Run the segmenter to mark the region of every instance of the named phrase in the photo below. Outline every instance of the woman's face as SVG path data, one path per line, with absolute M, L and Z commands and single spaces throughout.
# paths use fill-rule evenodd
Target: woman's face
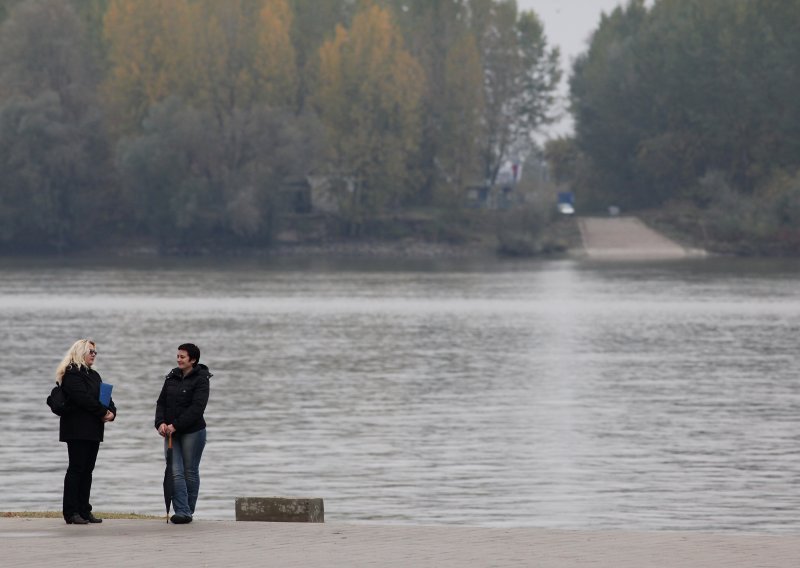
M 96 347 L 89 343 L 87 352 L 85 354 L 84 359 L 87 365 L 91 367 L 95 360 L 97 354 Z
M 183 350 L 178 350 L 177 355 L 177 365 L 180 370 L 184 372 L 192 368 L 192 363 L 187 352 Z

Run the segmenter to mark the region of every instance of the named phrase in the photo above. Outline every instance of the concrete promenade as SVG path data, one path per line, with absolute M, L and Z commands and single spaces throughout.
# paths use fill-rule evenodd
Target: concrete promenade
M 484 567 L 597 568 L 796 568 L 800 563 L 800 535 L 774 536 L 690 532 L 566 531 L 523 528 L 479 528 L 455 526 L 410 526 L 402 525 L 273 523 L 199 520 L 191 524 L 177 526 L 153 520 L 107 520 L 99 525 L 81 526 L 67 525 L 57 519 L 0 518 L 0 566 L 19 567 L 70 566 L 139 567 L 170 566 L 213 567 L 221 566 L 328 567 L 480 568 Z

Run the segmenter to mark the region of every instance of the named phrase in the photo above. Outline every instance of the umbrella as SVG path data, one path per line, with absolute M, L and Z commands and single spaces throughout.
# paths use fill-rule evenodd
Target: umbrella
M 166 452 L 166 465 L 163 485 L 167 519 L 167 524 L 169 521 L 169 517 L 170 507 L 174 490 L 174 484 L 172 466 L 173 457 L 172 440 L 172 435 L 170 432 L 168 439 L 168 446 Z

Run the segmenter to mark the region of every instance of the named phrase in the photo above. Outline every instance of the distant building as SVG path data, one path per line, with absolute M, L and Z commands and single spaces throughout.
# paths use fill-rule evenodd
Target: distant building
M 304 214 L 311 213 L 312 209 L 312 196 L 311 187 L 306 176 L 297 176 L 284 179 L 279 187 L 278 194 L 279 210 L 283 212 L 295 214 Z
M 523 166 L 522 160 L 510 161 L 505 162 L 500 169 L 493 185 L 486 181 L 479 183 L 473 183 L 465 188 L 467 206 L 474 208 L 483 208 L 496 210 L 513 208 L 527 201 L 527 196 L 520 192 L 520 184 L 522 180 Z

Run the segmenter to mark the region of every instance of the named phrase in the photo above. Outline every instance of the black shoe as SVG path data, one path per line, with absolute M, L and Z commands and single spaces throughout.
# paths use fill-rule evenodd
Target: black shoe
M 172 523 L 177 524 L 187 524 L 192 522 L 192 517 L 178 514 L 174 514 L 170 519 Z
M 86 520 L 77 513 L 70 516 L 64 518 L 67 524 L 73 524 L 84 525 L 89 524 L 90 521 Z
M 86 515 L 81 515 L 84 519 L 90 523 L 102 523 L 103 519 L 95 517 L 91 512 Z

